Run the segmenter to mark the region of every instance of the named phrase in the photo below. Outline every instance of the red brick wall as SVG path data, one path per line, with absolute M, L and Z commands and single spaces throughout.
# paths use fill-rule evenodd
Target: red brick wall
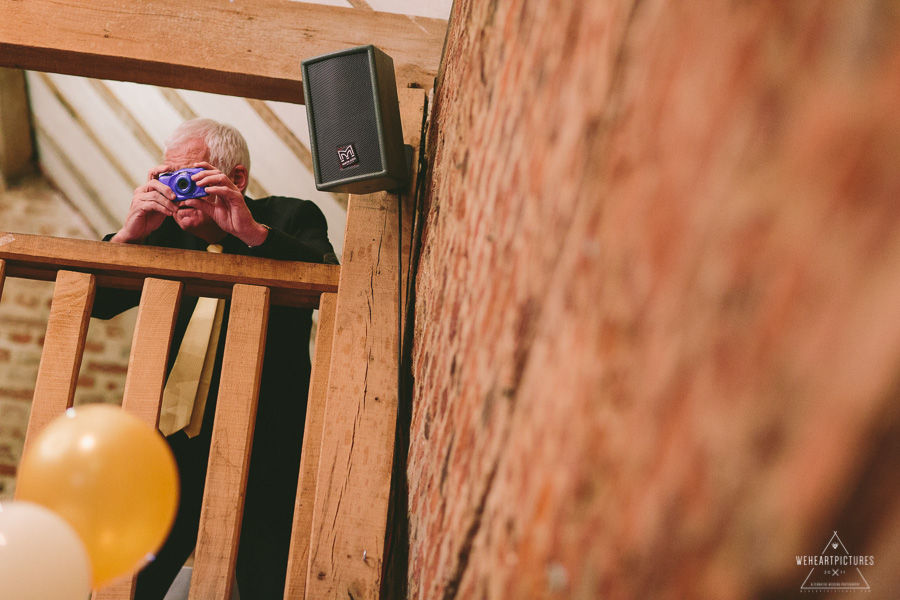
M 875 557 L 862 571 L 874 598 L 900 598 L 900 202 L 900 12 L 891 0 L 832 3 L 780 2 L 758 3 L 564 0 L 456 0 L 430 130 L 430 192 L 417 284 L 413 408 L 408 468 L 410 528 L 409 597 L 422 599 L 795 598 L 811 568 L 796 565 L 796 555 L 818 555 L 836 530 L 850 553 Z
M 53 291 L 53 283 L 7 278 L 0 301 L 0 498 L 12 497 L 16 468 L 21 456 Z M 91 320 L 80 376 L 76 390 L 75 403 L 94 402 L 121 402 L 136 312 L 130 311 L 110 321 Z M 8 190 L 0 190 L 0 230 L 4 231 L 86 239 L 97 239 L 95 235 L 68 204 L 42 181 L 36 180 Z

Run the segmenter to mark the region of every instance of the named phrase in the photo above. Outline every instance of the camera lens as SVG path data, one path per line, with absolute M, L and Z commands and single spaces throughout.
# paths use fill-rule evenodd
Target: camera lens
M 195 184 L 191 178 L 190 174 L 183 174 L 178 175 L 174 182 L 176 192 L 183 195 L 189 194 L 194 188 Z

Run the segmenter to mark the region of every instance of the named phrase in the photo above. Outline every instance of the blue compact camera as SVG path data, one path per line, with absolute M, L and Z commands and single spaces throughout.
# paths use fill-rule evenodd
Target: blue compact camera
M 194 198 L 200 198 L 208 195 L 203 187 L 199 187 L 192 179 L 192 175 L 205 170 L 202 168 L 186 168 L 173 172 L 160 174 L 158 180 L 171 188 L 175 192 L 176 196 L 175 202 L 181 201 Z

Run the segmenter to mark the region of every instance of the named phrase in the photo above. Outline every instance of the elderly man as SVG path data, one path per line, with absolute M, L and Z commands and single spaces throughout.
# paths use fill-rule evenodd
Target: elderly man
M 105 238 L 112 242 L 151 245 L 202 251 L 215 243 L 225 253 L 322 263 L 337 263 L 323 214 L 314 203 L 280 196 L 254 200 L 243 195 L 248 185 L 250 160 L 246 143 L 237 129 L 205 118 L 182 123 L 165 142 L 164 164 L 151 169 L 146 183 L 136 189 L 123 228 Z M 243 599 L 258 600 L 282 598 L 310 372 L 308 345 L 311 323 L 311 309 L 271 307 L 237 568 L 238 588 Z M 227 320 L 225 311 L 203 416 L 190 436 L 182 429 L 166 437 L 178 461 L 182 487 L 181 502 L 173 531 L 155 559 L 139 575 L 135 600 L 162 599 L 196 542 Z M 203 169 L 191 178 L 208 195 L 176 202 L 173 190 L 158 179 L 161 174 L 190 167 Z M 140 301 L 136 293 L 102 289 L 95 303 L 94 316 L 108 318 Z M 177 321 L 169 367 L 171 372 L 197 300 L 184 297 Z

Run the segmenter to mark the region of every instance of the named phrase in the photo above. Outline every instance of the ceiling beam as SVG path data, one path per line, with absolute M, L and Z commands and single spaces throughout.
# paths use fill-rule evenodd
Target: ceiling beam
M 0 188 L 4 182 L 12 182 L 33 171 L 33 147 L 29 108 L 24 73 L 20 70 L 0 68 Z
M 305 59 L 351 47 L 373 43 L 393 58 L 398 86 L 431 88 L 438 69 L 447 22 L 443 20 L 282 0 L 255 0 L 251 2 L 223 2 L 219 0 L 134 0 L 125 3 L 117 0 L 27 0 L 0 0 L 0 66 L 150 84 L 252 98 L 303 103 L 300 63 Z

